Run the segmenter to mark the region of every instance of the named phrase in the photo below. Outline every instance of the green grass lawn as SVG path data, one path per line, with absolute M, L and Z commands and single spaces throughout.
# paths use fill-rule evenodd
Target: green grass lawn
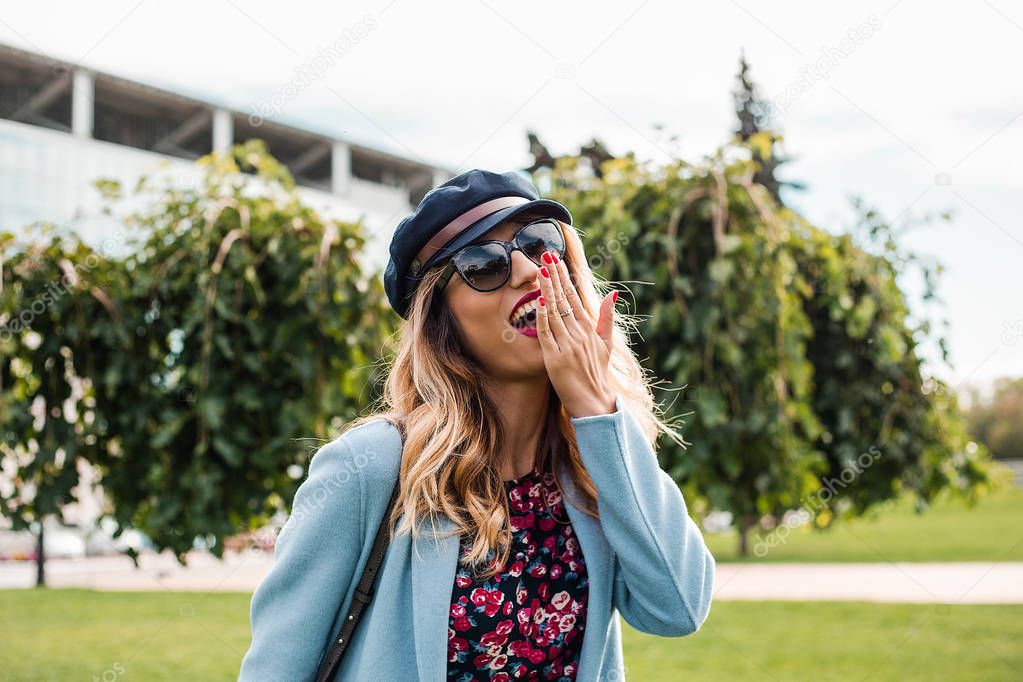
M 699 632 L 681 639 L 655 638 L 626 627 L 623 633 L 628 680 L 836 680 L 904 681 L 909 680 L 1023 680 L 1023 606 L 882 604 L 855 602 L 719 602 L 713 603 L 710 616 Z
M 38 590 L 0 590 L 0 612 L 5 623 L 0 641 L 0 680 L 31 680 L 35 681 L 92 680 L 127 682 L 134 680 L 234 680 L 250 639 L 248 606 L 251 596 L 245 593 L 153 592 L 104 592 L 74 589 L 46 589 Z
M 645 635 L 623 623 L 627 679 L 640 681 L 711 680 L 933 680 L 937 679 L 1002 680 L 1023 678 L 1023 606 L 952 606 L 851 603 L 721 602 L 713 604 L 710 618 L 699 633 L 683 638 L 663 638 Z M 249 642 L 248 593 L 118 593 L 54 589 L 0 591 L 4 628 L 0 643 L 0 680 L 234 680 Z
M 970 510 L 963 502 L 945 501 L 937 503 L 921 516 L 915 513 L 908 499 L 903 499 L 879 509 L 871 517 L 838 524 L 828 531 L 815 531 L 807 526 L 793 529 L 783 542 L 781 536 L 773 547 L 767 544 L 767 554 L 761 558 L 749 557 L 753 561 L 805 562 L 954 561 L 1023 561 L 1023 488 L 1016 487 L 991 493 Z M 716 559 L 720 561 L 738 561 L 736 532 L 703 534 Z M 757 534 L 752 532 L 749 544 L 752 551 L 757 542 Z

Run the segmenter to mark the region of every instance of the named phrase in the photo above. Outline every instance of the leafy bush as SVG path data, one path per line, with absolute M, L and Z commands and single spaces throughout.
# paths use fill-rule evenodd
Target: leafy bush
M 637 348 L 650 372 L 675 384 L 662 396 L 671 416 L 691 416 L 686 433 L 694 445 L 685 450 L 671 442 L 659 450 L 663 466 L 697 498 L 704 495 L 708 506 L 733 512 L 740 530 L 741 553 L 745 554 L 748 530 L 777 521 L 787 510 L 804 509 L 823 527 L 840 515 L 854 516 L 909 489 L 924 506 L 943 489 L 973 500 L 988 481 L 985 449 L 970 441 L 949 388 L 922 376 L 917 350 L 930 327 L 911 327 L 895 270 L 902 257 L 889 239 L 882 253 L 872 254 L 848 235 L 831 235 L 779 204 L 752 178 L 756 168 L 747 145 L 735 144 L 696 165 L 680 161 L 661 166 L 637 163 L 632 155 L 602 162 L 596 174 L 574 157 L 562 157 L 536 180 L 570 208 L 596 273 L 610 282 L 639 283 L 624 298 L 633 313 L 644 317 Z M 866 217 L 875 235 L 884 233 L 886 226 L 872 212 Z

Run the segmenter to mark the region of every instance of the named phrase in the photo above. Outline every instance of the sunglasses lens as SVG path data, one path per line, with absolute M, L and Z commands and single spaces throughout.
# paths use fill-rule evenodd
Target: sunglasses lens
M 564 237 L 558 225 L 551 221 L 543 220 L 538 222 L 527 225 L 519 232 L 518 241 L 524 253 L 535 262 L 539 263 L 542 255 L 545 251 L 551 251 L 564 257 L 565 249 Z
M 471 287 L 480 291 L 492 291 L 503 285 L 509 276 L 510 262 L 505 246 L 499 243 L 483 243 L 467 246 L 453 256 L 454 265 Z M 520 229 L 515 240 L 525 255 L 539 264 L 543 253 L 549 251 L 556 253 L 563 258 L 565 254 L 565 241 L 559 225 L 553 221 L 541 219 Z
M 485 291 L 495 289 L 501 286 L 507 277 L 509 263 L 505 249 L 499 244 L 490 243 L 471 246 L 458 253 L 455 257 L 455 264 L 465 278 L 474 288 Z

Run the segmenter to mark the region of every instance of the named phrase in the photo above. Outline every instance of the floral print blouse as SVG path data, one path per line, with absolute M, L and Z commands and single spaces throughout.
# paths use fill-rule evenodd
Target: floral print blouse
M 477 581 L 470 568 L 459 563 L 452 591 L 448 625 L 448 680 L 455 682 L 509 682 L 513 680 L 539 680 L 570 681 L 576 678 L 585 625 L 588 582 L 584 559 L 552 473 L 535 468 L 527 474 L 504 482 L 509 499 L 512 544 L 508 562 L 492 579 Z M 471 544 L 469 536 L 462 537 L 459 551 L 462 556 Z M 494 559 L 495 551 L 490 550 L 489 561 Z

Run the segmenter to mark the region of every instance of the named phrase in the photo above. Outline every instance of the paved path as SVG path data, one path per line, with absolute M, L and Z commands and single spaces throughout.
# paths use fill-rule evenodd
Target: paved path
M 718 563 L 715 581 L 715 600 L 860 600 L 882 602 L 955 603 L 1023 603 L 1023 562 L 968 562 L 964 563 L 875 563 L 871 564 L 773 563 Z M 140 558 L 141 570 L 135 570 L 127 557 L 94 557 L 83 559 L 54 559 L 47 562 L 47 583 L 53 587 L 80 587 L 105 590 L 252 591 L 272 565 L 272 553 L 254 551 L 228 554 L 223 562 L 205 553 L 193 552 L 189 557 L 189 568 L 180 568 L 169 552 L 159 555 L 148 553 Z M 28 562 L 0 562 L 0 588 L 25 588 L 34 585 L 35 566 Z
M 848 601 L 943 603 L 1023 603 L 1023 562 L 965 562 L 958 563 L 794 563 L 755 564 L 718 563 L 715 579 L 715 599 L 748 600 Z
M 158 555 L 152 552 L 142 554 L 139 559 L 140 568 L 136 569 L 127 556 L 90 557 L 82 559 L 51 559 L 46 562 L 46 584 L 52 587 L 78 587 L 105 590 L 200 591 L 252 591 L 273 564 L 272 552 L 247 551 L 240 553 L 226 552 L 224 561 L 206 553 L 193 551 L 188 554 L 188 567 L 182 567 L 169 551 Z M 30 587 L 34 585 L 36 568 L 33 562 L 0 562 L 0 588 Z

